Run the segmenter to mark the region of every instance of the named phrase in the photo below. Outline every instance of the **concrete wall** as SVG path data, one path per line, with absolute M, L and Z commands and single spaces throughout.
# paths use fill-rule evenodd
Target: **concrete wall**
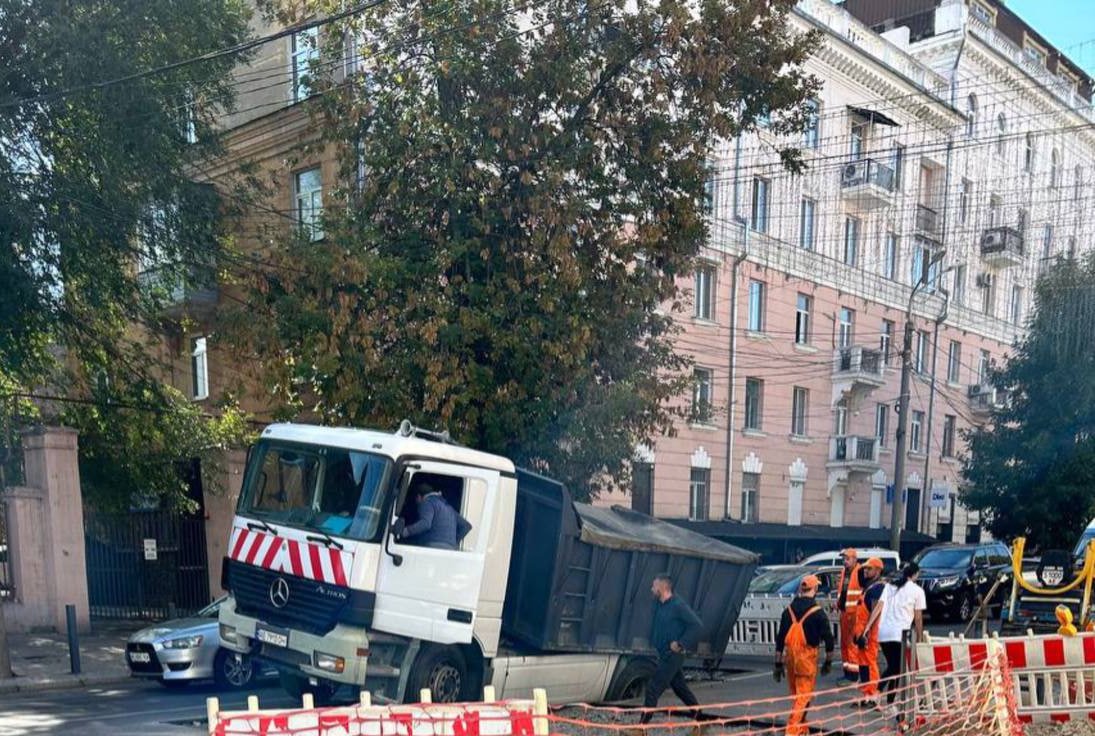
M 215 598 L 225 593 L 220 584 L 222 562 L 227 553 L 227 546 L 233 518 L 241 486 L 246 457 L 246 453 L 242 451 L 232 451 L 224 459 L 224 473 L 218 481 L 218 488 L 205 493 L 206 542 L 208 551 L 209 587 L 211 595 Z

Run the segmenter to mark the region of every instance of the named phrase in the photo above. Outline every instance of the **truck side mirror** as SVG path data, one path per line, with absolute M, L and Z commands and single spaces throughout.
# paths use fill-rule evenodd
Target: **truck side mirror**
M 393 563 L 396 567 L 401 566 L 403 560 L 403 556 L 392 552 L 389 547 L 392 539 L 401 536 L 405 528 L 405 520 L 401 517 L 397 517 L 392 523 L 389 528 L 389 533 L 386 537 L 384 543 L 384 550 L 392 559 Z

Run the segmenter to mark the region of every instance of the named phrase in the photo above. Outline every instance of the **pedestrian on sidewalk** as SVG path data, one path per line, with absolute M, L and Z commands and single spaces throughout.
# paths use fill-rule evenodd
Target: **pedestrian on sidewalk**
M 881 578 L 883 566 L 881 559 L 872 556 L 863 566 L 864 592 L 861 601 L 856 610 L 856 634 L 855 641 L 858 659 L 860 690 L 864 697 L 860 704 L 864 707 L 876 707 L 878 703 L 880 674 L 878 665 L 879 645 L 878 616 L 872 616 L 874 609 L 879 606 L 885 585 Z
M 858 562 L 858 552 L 853 548 L 847 548 L 842 553 L 843 566 L 838 586 L 838 598 L 836 606 L 839 613 L 839 629 L 843 678 L 850 682 L 859 682 L 858 666 L 858 654 L 854 643 L 856 620 L 856 611 L 862 595 L 862 569 Z
M 683 673 L 686 652 L 695 648 L 702 629 L 702 622 L 689 605 L 674 593 L 672 578 L 665 572 L 654 577 L 651 590 L 655 599 L 651 642 L 657 653 L 657 668 L 646 686 L 643 710 L 640 719 L 641 725 L 649 722 L 663 692 L 668 686 L 686 706 L 699 706 L 699 701 L 689 687 Z M 697 707 L 692 713 L 694 721 L 699 719 L 700 712 Z
M 806 721 L 807 714 L 816 684 L 818 672 L 818 656 L 820 645 L 825 644 L 825 659 L 820 671 L 823 676 L 831 671 L 833 652 L 835 644 L 828 618 L 816 602 L 819 579 L 813 575 L 806 575 L 799 584 L 798 594 L 782 615 L 776 641 L 776 658 L 774 668 L 774 678 L 778 682 L 786 675 L 790 693 L 794 698 L 785 736 L 805 736 L 809 731 Z
M 923 613 L 926 608 L 926 598 L 924 590 L 917 582 L 920 570 L 916 562 L 910 562 L 905 565 L 897 578 L 892 582 L 885 585 L 883 592 L 868 621 L 868 626 L 878 621 L 878 639 L 887 664 L 880 687 L 886 694 L 887 704 L 893 706 L 902 670 L 902 643 L 911 628 L 915 634 L 913 643 L 923 641 Z

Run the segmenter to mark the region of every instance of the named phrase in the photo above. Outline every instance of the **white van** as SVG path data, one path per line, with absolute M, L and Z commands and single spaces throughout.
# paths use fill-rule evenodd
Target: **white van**
M 861 563 L 872 557 L 878 557 L 883 563 L 884 567 L 883 572 L 887 574 L 897 571 L 901 566 L 901 560 L 899 554 L 894 550 L 879 548 L 855 548 L 858 555 L 857 559 Z M 818 553 L 810 556 L 803 560 L 800 564 L 804 566 L 821 567 L 841 566 L 843 564 L 841 556 L 841 550 Z

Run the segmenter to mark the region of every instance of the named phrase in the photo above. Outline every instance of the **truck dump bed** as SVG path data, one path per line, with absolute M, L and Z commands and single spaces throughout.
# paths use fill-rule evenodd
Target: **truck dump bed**
M 704 624 L 697 655 L 717 659 L 724 652 L 759 557 L 753 553 L 622 507 L 603 508 L 574 503 L 563 484 L 526 471 L 519 471 L 513 547 L 501 633 L 515 643 L 545 651 L 570 652 L 620 652 L 653 651 L 649 641 L 653 612 L 651 585 L 654 575 L 666 571 L 675 579 L 677 594 L 697 612 Z

